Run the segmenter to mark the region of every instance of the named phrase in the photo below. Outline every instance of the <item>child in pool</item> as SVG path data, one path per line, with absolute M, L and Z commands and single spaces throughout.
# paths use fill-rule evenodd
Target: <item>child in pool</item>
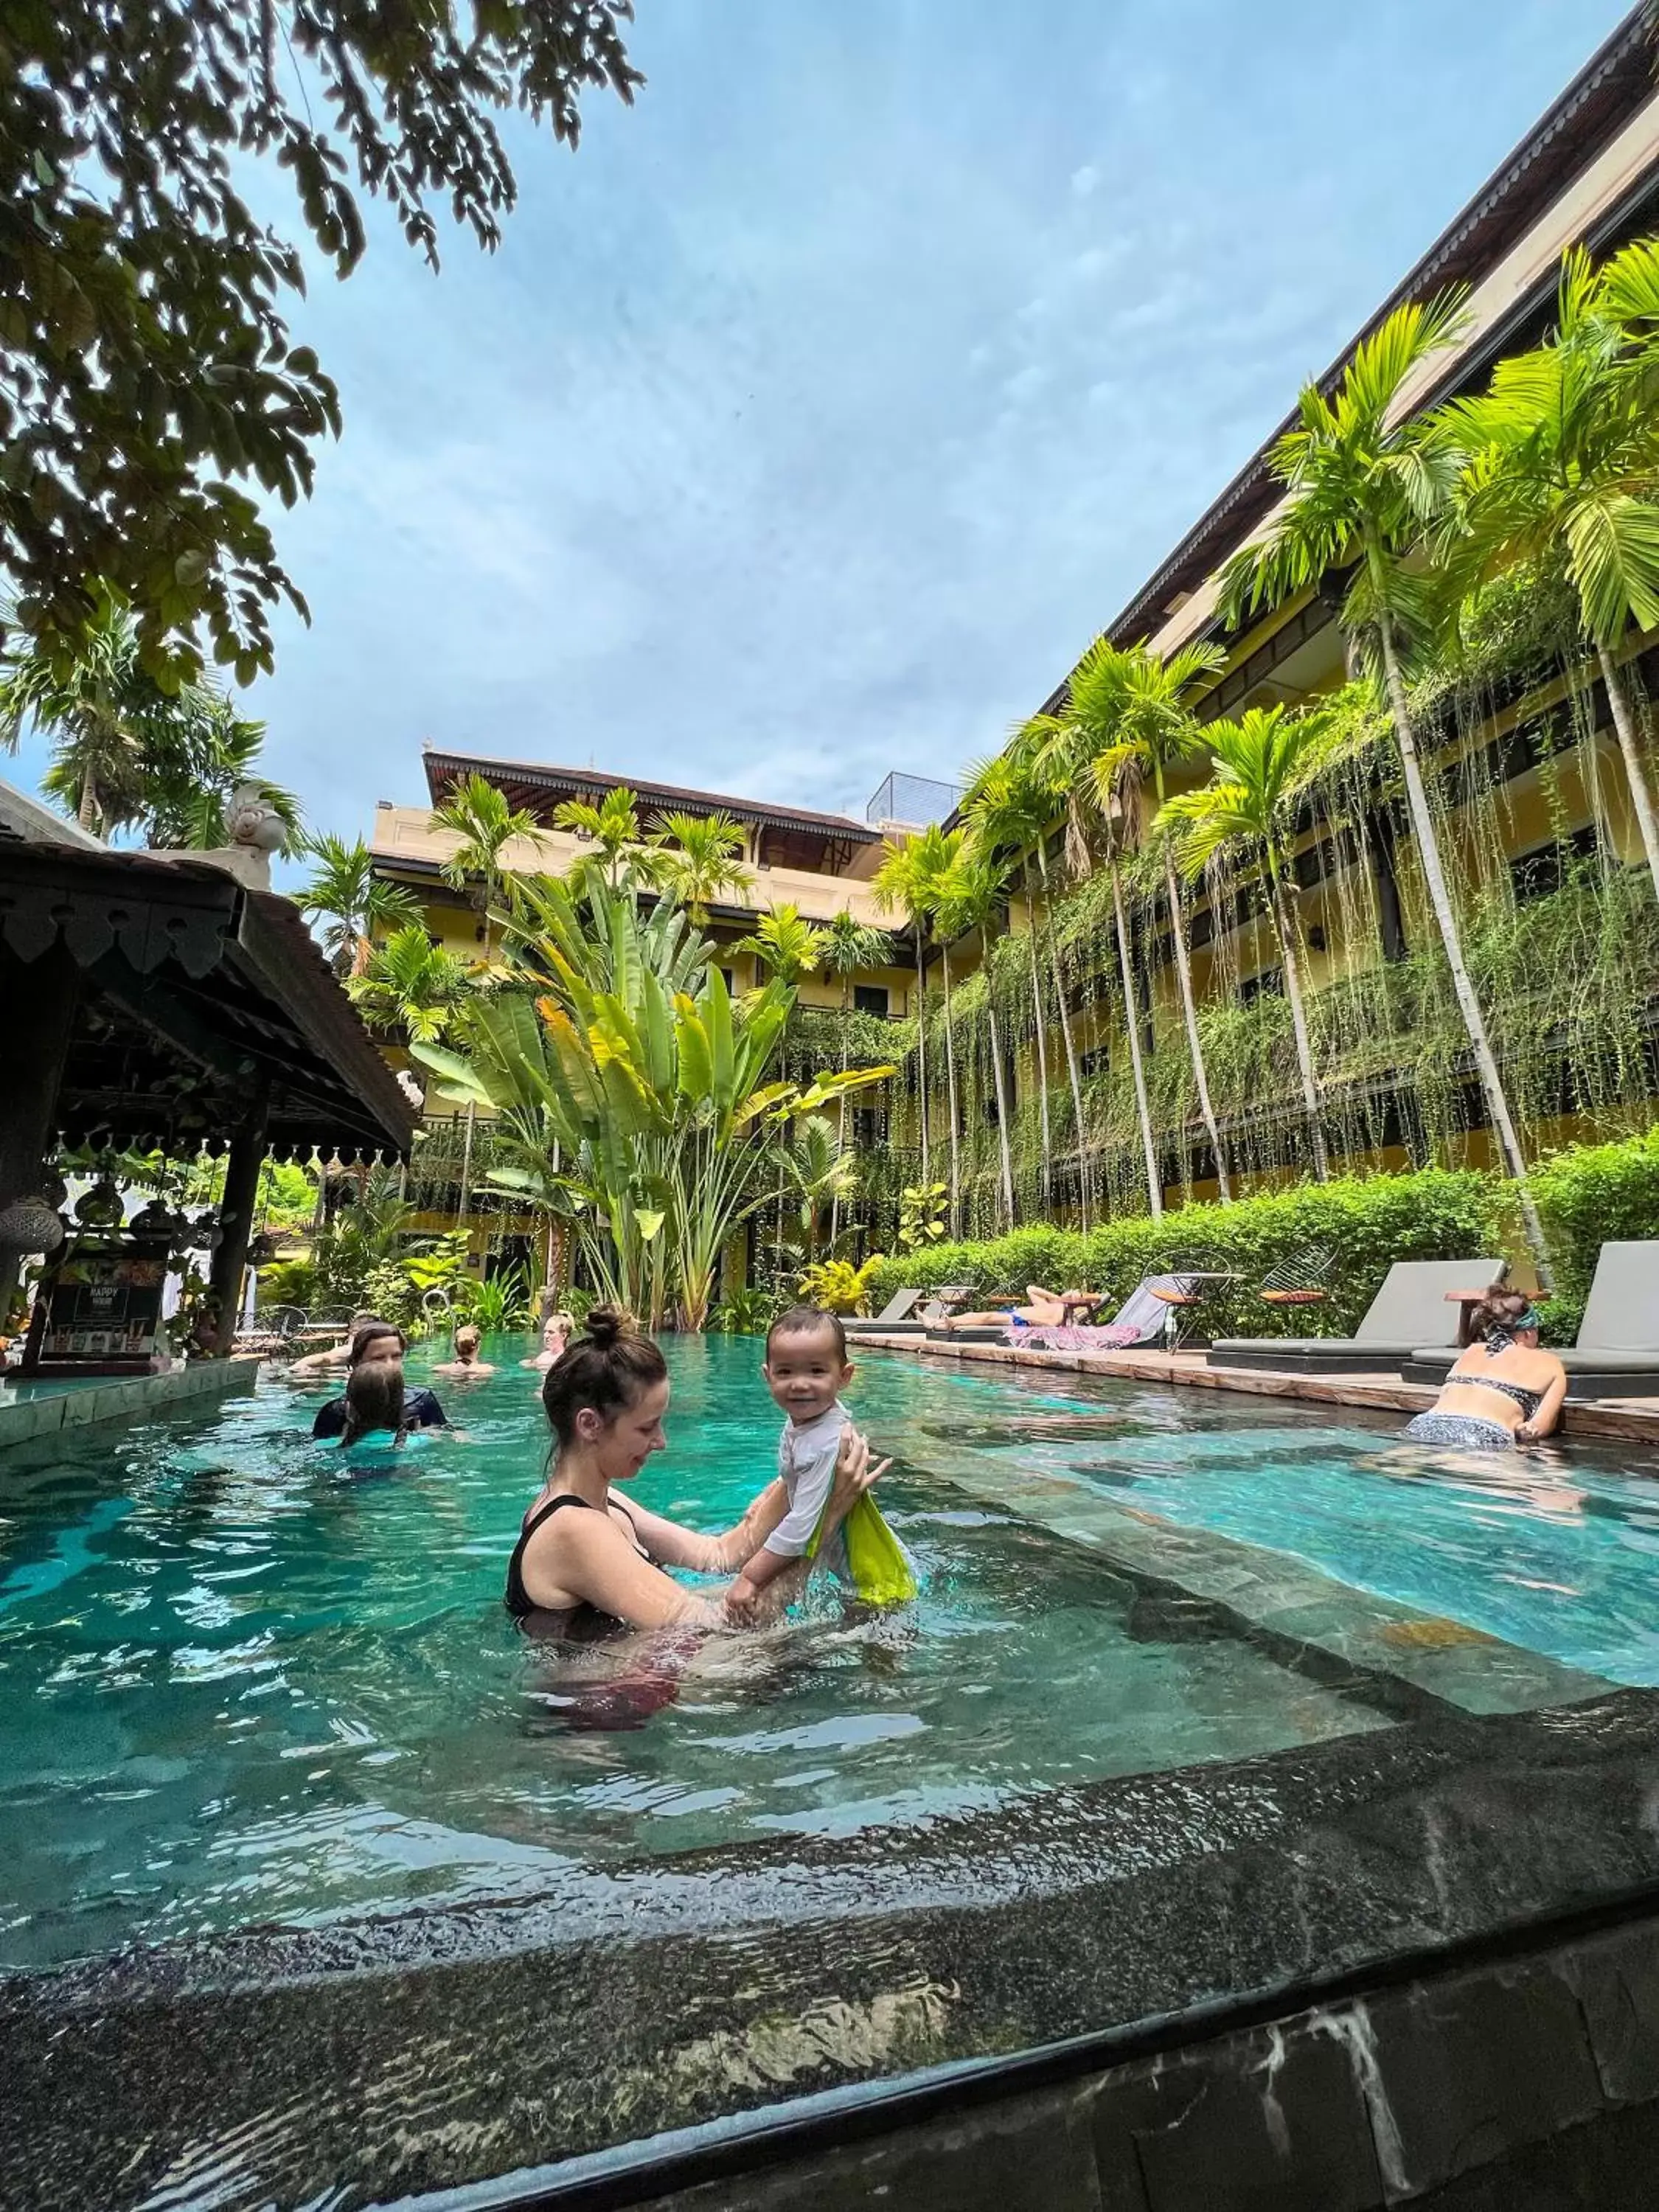
M 794 1560 L 814 1554 L 821 1518 L 831 1489 L 842 1431 L 852 1419 L 838 1396 L 853 1376 L 840 1317 L 811 1307 L 797 1306 L 774 1322 L 768 1334 L 763 1373 L 775 1401 L 787 1415 L 779 1445 L 779 1474 L 788 1494 L 789 1510 L 749 1560 L 726 1595 L 726 1608 L 738 1618 L 751 1615 L 763 1590 Z M 832 1540 L 823 1562 L 860 1595 L 884 1603 L 915 1595 L 916 1584 L 907 1557 L 866 1493 Z

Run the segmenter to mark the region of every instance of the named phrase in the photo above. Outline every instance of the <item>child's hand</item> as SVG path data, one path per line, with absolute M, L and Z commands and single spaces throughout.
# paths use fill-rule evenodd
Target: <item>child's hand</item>
M 746 1578 L 740 1576 L 730 1587 L 725 1595 L 725 1610 L 735 1626 L 753 1626 L 758 1620 L 760 1594 Z

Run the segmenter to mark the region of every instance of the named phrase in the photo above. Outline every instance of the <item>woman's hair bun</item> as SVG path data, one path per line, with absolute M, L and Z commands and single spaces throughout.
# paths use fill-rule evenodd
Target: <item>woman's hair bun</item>
M 585 1333 L 595 1346 L 606 1350 L 623 1338 L 637 1334 L 637 1325 L 633 1316 L 625 1308 L 607 1303 L 595 1307 L 589 1311 L 584 1326 Z

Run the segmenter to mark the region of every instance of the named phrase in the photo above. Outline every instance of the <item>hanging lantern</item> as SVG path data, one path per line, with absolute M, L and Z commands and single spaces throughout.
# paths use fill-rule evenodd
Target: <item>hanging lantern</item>
M 52 1254 L 62 1243 L 65 1233 L 64 1226 L 55 1209 L 41 1196 L 19 1198 L 0 1210 L 0 1251 Z

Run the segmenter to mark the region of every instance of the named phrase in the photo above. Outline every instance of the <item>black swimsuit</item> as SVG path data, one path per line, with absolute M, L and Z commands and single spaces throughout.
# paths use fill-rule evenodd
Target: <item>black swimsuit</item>
M 580 1616 L 591 1615 L 597 1620 L 610 1619 L 584 1601 L 569 1608 L 543 1607 L 529 1598 L 522 1579 L 522 1562 L 528 1540 L 555 1511 L 568 1504 L 591 1510 L 608 1511 L 609 1507 L 597 1507 L 574 1493 L 558 1493 L 525 1520 L 507 1566 L 504 1601 L 509 1613 L 521 1621 L 533 1616 L 560 1620 L 568 1624 Z M 635 1535 L 635 1548 L 641 1558 L 648 1559 L 650 1555 Z M 632 1526 L 633 1515 L 618 1499 L 614 1502 Z

